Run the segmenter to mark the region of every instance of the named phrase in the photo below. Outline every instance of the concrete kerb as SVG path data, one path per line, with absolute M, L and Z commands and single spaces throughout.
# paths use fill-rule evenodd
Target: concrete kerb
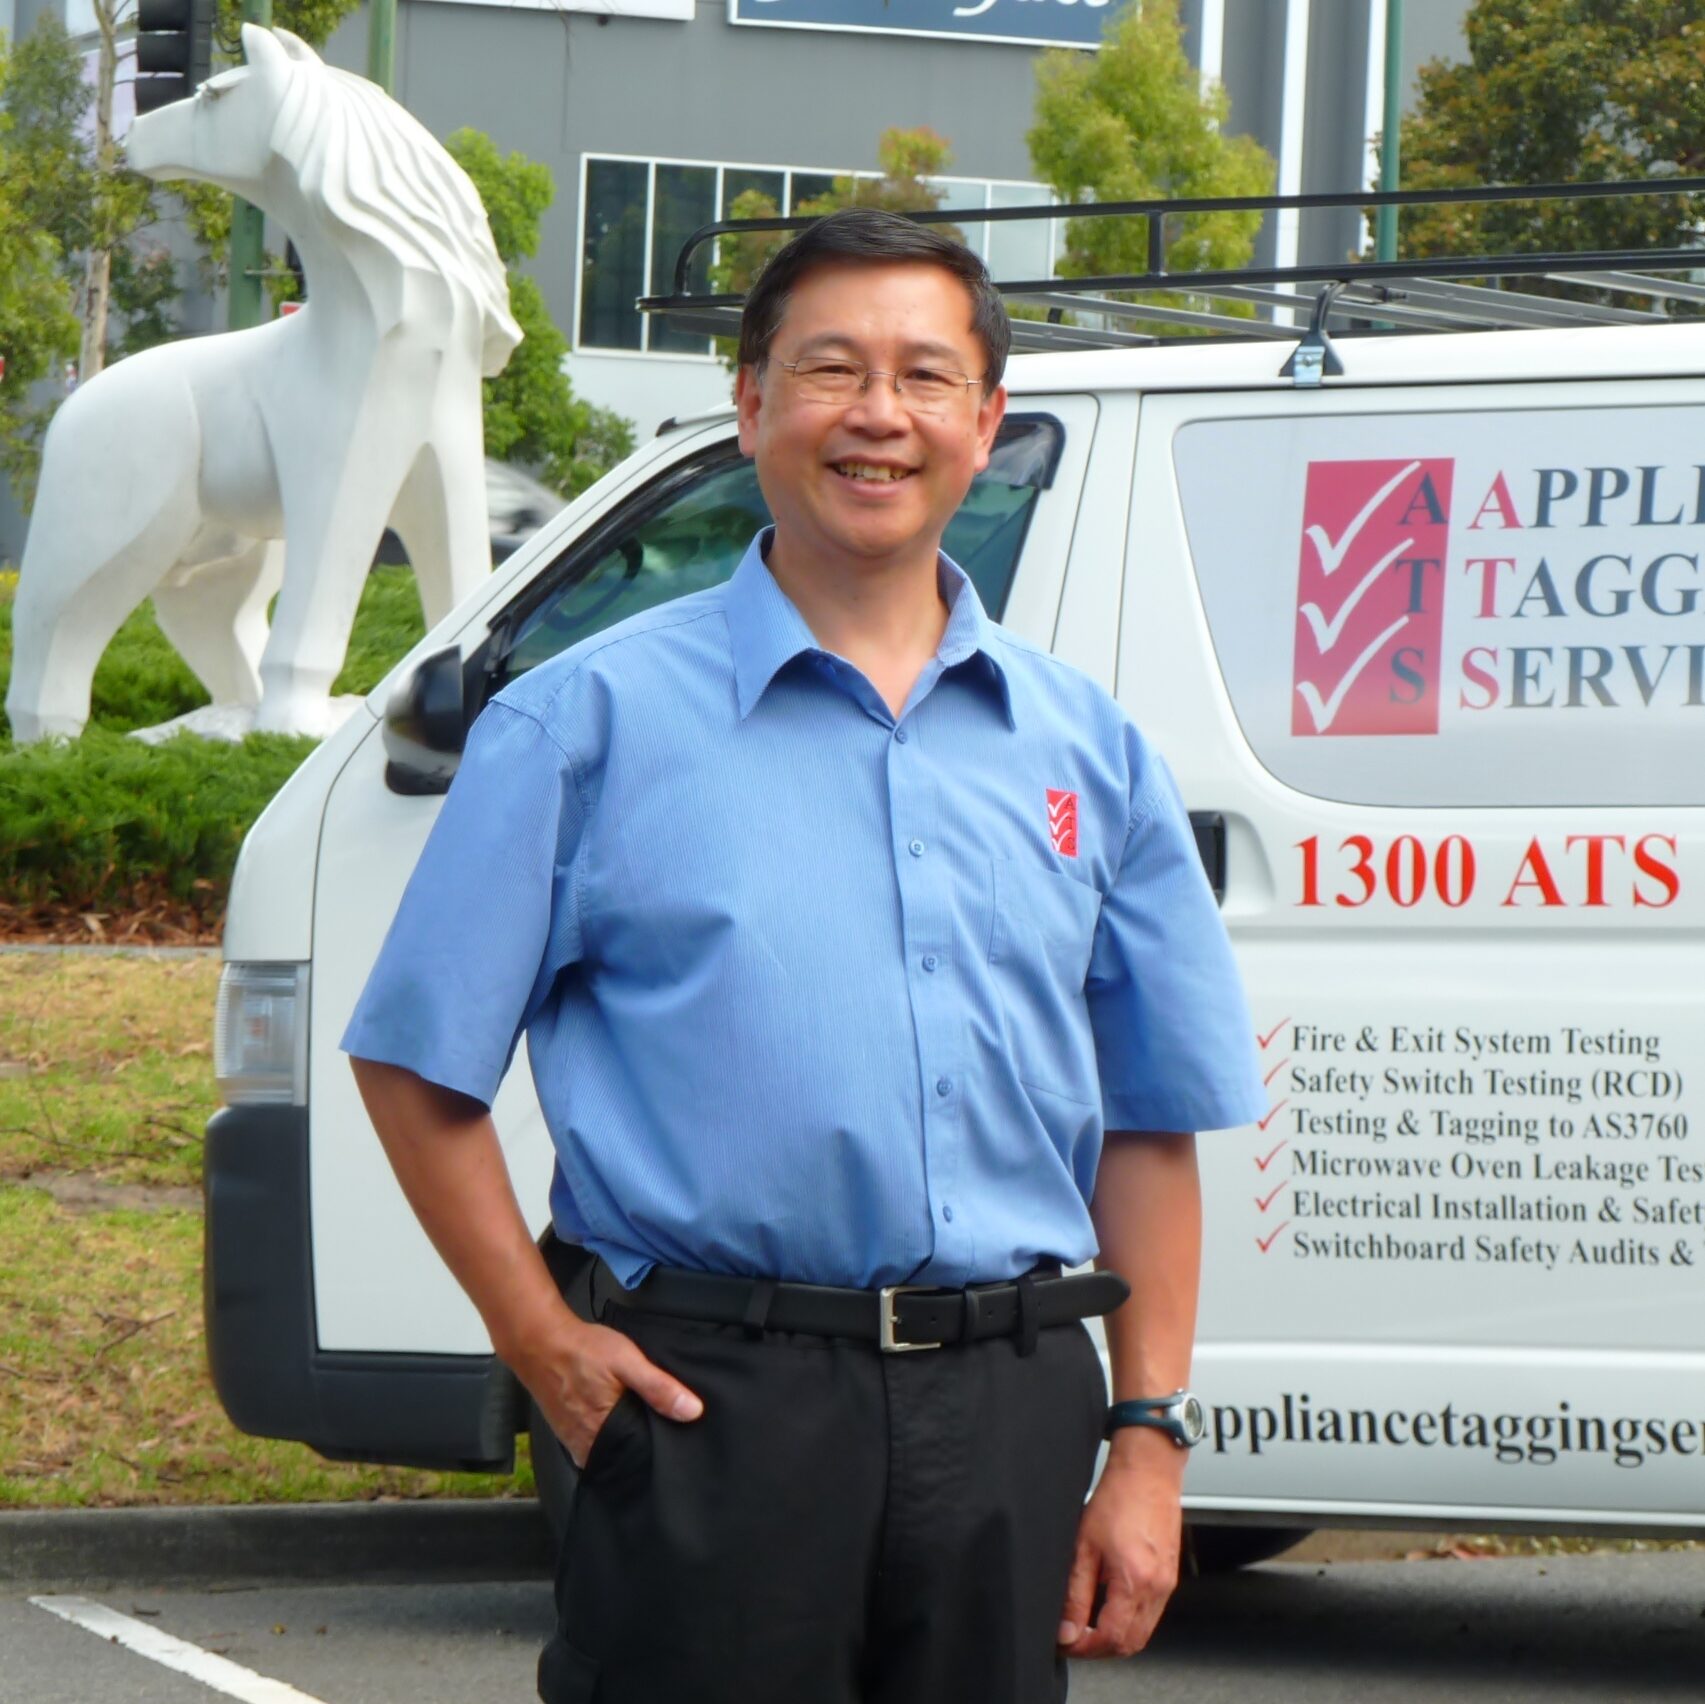
M 307 1582 L 428 1583 L 548 1578 L 551 1571 L 550 1543 L 542 1514 L 535 1500 L 441 1500 L 416 1502 L 97 1510 L 15 1510 L 0 1513 L 0 1588 L 36 1591 L 131 1584 L 241 1586 Z

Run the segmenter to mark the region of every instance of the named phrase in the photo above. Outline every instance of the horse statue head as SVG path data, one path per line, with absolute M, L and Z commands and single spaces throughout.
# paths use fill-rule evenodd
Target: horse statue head
M 352 267 L 384 333 L 402 318 L 408 285 L 425 282 L 477 316 L 482 373 L 499 373 L 522 335 L 509 310 L 507 275 L 495 248 L 484 208 L 470 179 L 426 128 L 372 82 L 326 65 L 310 46 L 286 30 L 243 25 L 244 64 L 224 70 L 200 85 L 194 97 L 136 118 L 125 146 L 132 168 L 153 178 L 207 181 L 233 191 L 266 211 L 290 234 L 304 258 L 313 295 L 316 256 L 335 252 Z

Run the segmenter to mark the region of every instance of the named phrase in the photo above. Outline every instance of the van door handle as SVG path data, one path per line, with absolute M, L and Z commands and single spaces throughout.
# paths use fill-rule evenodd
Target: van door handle
M 1225 819 L 1222 813 L 1193 811 L 1188 814 L 1200 858 L 1217 903 L 1223 904 L 1226 881 L 1226 836 Z

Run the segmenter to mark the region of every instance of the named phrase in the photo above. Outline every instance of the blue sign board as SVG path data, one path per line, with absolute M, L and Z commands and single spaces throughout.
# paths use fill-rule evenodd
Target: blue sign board
M 735 24 L 807 29 L 868 31 L 1038 45 L 1098 47 L 1106 22 L 1119 0 L 729 0 L 729 20 Z

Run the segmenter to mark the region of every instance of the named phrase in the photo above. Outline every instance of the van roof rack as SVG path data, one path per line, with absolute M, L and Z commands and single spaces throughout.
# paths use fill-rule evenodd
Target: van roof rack
M 923 224 L 1019 223 L 1082 218 L 1145 220 L 1148 270 L 1138 274 L 996 280 L 1007 302 L 1043 311 L 1044 319 L 1014 318 L 1014 350 L 1073 350 L 1152 345 L 1172 340 L 1159 326 L 1231 340 L 1295 340 L 1306 323 L 1303 343 L 1330 351 L 1330 335 L 1664 323 L 1705 303 L 1705 245 L 1637 250 L 1521 252 L 1180 271 L 1165 267 L 1168 221 L 1191 215 L 1242 212 L 1298 215 L 1313 211 L 1705 194 L 1705 177 L 1674 176 L 1631 181 L 1066 204 L 912 213 Z M 688 237 L 677 258 L 671 294 L 642 297 L 637 306 L 699 334 L 736 337 L 743 296 L 692 291 L 694 255 L 723 234 L 802 230 L 813 216 L 708 223 Z M 1510 280 L 1541 278 L 1558 292 L 1541 294 L 1506 287 Z M 1142 300 L 1159 293 L 1192 298 L 1190 306 Z M 1226 312 L 1228 304 L 1256 307 L 1258 318 Z

